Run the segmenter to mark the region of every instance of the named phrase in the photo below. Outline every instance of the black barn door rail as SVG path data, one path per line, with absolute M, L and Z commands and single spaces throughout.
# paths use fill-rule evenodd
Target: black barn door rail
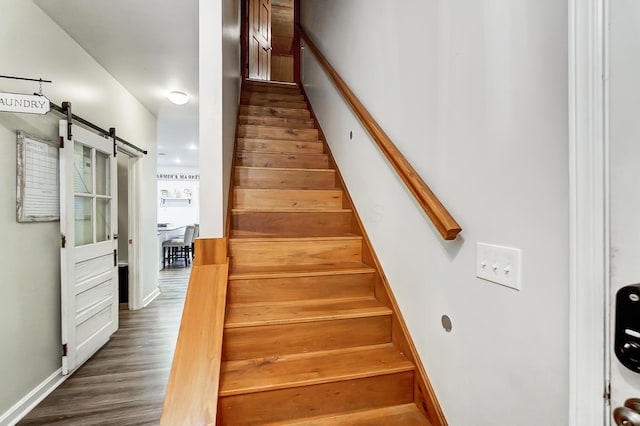
M 115 128 L 113 128 L 106 130 L 83 118 L 71 112 L 71 102 L 62 102 L 62 107 L 50 101 L 51 109 L 52 109 L 66 116 L 68 124 L 68 132 L 67 139 L 71 139 L 71 122 L 77 122 L 94 130 L 106 136 L 115 138 L 115 140 L 145 155 L 149 152 L 123 139 L 115 134 Z

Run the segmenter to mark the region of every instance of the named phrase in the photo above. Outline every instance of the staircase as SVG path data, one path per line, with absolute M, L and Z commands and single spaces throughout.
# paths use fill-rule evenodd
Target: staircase
M 229 247 L 230 264 L 218 407 L 218 425 L 446 425 L 430 388 L 414 362 L 410 343 L 366 239 L 303 94 L 297 86 L 271 83 L 244 82 L 239 113 L 230 218 Z

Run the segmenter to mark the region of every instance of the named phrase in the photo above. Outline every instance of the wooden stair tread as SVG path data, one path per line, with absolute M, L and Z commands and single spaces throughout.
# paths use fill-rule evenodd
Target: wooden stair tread
M 329 154 L 321 153 L 307 153 L 303 154 L 299 154 L 304 156 L 313 157 L 327 157 L 328 155 Z M 258 151 L 244 150 L 243 150 L 238 152 L 239 156 L 246 153 L 253 154 L 265 154 L 262 152 Z M 288 156 L 293 154 L 282 154 L 286 156 Z M 250 166 L 253 167 L 255 166 Z M 281 168 L 283 167 L 278 167 Z M 300 168 L 302 167 L 297 167 Z
M 270 88 L 274 88 L 299 89 L 298 84 L 293 82 L 289 82 L 271 81 L 261 80 L 248 78 L 244 81 L 245 87 L 255 87 Z
M 256 231 L 240 230 L 231 230 L 231 238 L 234 239 L 277 238 L 297 238 L 295 239 L 304 238 L 321 238 L 325 239 L 328 237 L 349 237 L 358 235 L 348 232 L 338 235 L 330 233 L 323 233 L 319 231 L 310 236 L 308 233 L 280 233 Z
M 285 194 L 289 194 L 293 195 L 297 193 L 304 194 L 341 194 L 344 192 L 340 189 L 297 189 L 283 188 L 285 189 L 277 188 L 256 188 L 250 187 L 234 186 L 233 189 L 236 190 L 249 190 L 256 193 L 264 193 Z
M 288 129 L 281 126 L 273 126 L 266 124 L 240 124 L 239 126 L 240 128 L 260 130 L 274 130 L 278 131 L 289 130 L 292 132 L 304 132 L 315 133 L 319 131 L 315 129 Z
M 258 136 L 238 136 L 238 142 L 249 142 L 274 143 L 278 142 L 301 143 L 307 143 L 314 144 L 323 145 L 322 141 L 315 139 L 306 140 L 302 139 L 292 139 L 272 137 Z
M 295 237 L 288 236 L 286 237 L 265 237 L 245 238 L 239 239 L 244 242 L 250 241 L 253 242 L 311 242 L 328 241 L 351 240 L 362 240 L 362 236 L 354 234 L 349 235 L 335 236 L 325 236 L 317 237 L 313 236 Z M 234 244 L 233 243 L 235 239 L 230 239 L 230 244 Z
M 414 403 L 406 404 L 361 411 L 350 413 L 311 417 L 289 421 L 280 421 L 276 423 L 269 423 L 262 426 L 318 426 L 322 425 L 351 426 L 387 426 L 391 425 L 414 426 L 432 426 L 431 422 L 422 414 Z
M 327 173 L 335 175 L 336 171 L 333 169 L 323 169 L 303 168 L 299 168 L 291 167 L 293 168 L 271 167 L 247 166 L 235 166 L 235 170 L 236 169 L 267 170 L 268 171 L 278 171 L 289 172 L 293 171 L 308 172 Z
M 275 357 L 223 362 L 221 369 L 220 397 L 318 384 L 349 380 L 405 372 L 414 370 L 414 365 L 391 344 L 377 345 L 303 354 L 284 355 Z
M 301 277 L 308 276 L 342 275 L 372 273 L 377 271 L 374 267 L 362 263 L 348 262 L 346 263 L 332 263 L 320 264 L 298 265 L 276 266 L 269 267 L 263 266 L 258 267 L 242 266 L 234 266 L 232 262 L 229 276 L 229 280 L 240 279 L 267 278 Z
M 291 196 L 293 200 L 297 196 L 303 195 L 305 198 L 313 198 L 319 195 L 324 195 L 322 194 L 337 196 L 341 197 L 344 192 L 340 189 L 306 189 L 284 188 L 258 188 L 250 187 L 234 186 L 233 189 L 238 190 L 247 191 L 253 194 L 272 194 L 275 196 Z
M 309 138 L 295 137 L 295 135 L 288 134 L 288 135 L 284 137 L 267 135 L 261 135 L 245 134 L 243 132 L 238 134 L 237 142 L 261 142 L 265 143 L 282 142 L 286 142 L 313 143 L 323 145 L 323 142 L 316 137 L 314 138 Z M 300 130 L 313 130 L 311 129 L 297 129 Z
M 350 213 L 353 211 L 350 209 L 316 209 L 312 208 L 304 209 L 271 208 L 259 209 L 251 208 L 249 209 L 237 208 L 233 208 L 232 211 L 233 214 L 240 214 L 259 213 L 257 212 L 264 213 L 272 212 L 275 213 L 283 213 L 292 212 L 301 213 L 308 212 L 339 213 Z
M 292 190 L 336 190 L 335 183 L 332 181 L 325 181 L 318 179 L 317 181 L 310 179 L 297 183 L 288 179 L 282 178 L 281 181 L 277 181 L 277 178 L 265 182 L 265 179 L 259 180 L 252 180 L 253 176 L 234 176 L 235 180 L 240 182 L 233 184 L 234 188 L 243 189 L 254 189 L 277 190 L 281 189 Z M 287 176 L 285 177 L 289 178 L 292 176 Z
M 391 315 L 392 311 L 373 297 L 360 297 L 358 298 L 322 299 L 302 301 L 272 302 L 267 304 L 263 303 L 254 303 L 232 304 L 227 307 L 227 316 L 225 322 L 225 328 L 230 328 L 293 323 L 324 321 L 341 319 Z

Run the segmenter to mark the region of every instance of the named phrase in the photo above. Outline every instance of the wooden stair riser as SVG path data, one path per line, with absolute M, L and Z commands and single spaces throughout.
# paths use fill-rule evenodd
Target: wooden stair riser
M 243 138 L 250 138 L 273 139 L 283 140 L 304 141 L 310 141 L 320 143 L 318 138 L 319 136 L 317 129 L 294 129 L 281 127 L 277 127 L 254 125 L 240 125 L 238 129 L 238 137 Z
M 232 223 L 232 229 L 231 236 L 306 236 L 314 237 L 346 235 L 352 233 L 352 211 L 318 212 L 272 212 L 248 211 L 246 212 L 233 212 L 231 217 Z
M 322 154 L 324 150 L 324 147 L 322 143 L 317 141 L 304 141 L 282 140 L 276 140 L 261 138 L 246 138 L 242 137 L 237 140 L 239 150 L 246 151 L 273 153 L 296 154 L 302 153 L 309 154 Z
M 302 265 L 325 264 L 344 262 L 361 263 L 362 240 L 358 237 L 352 238 L 330 239 L 314 239 L 310 240 L 302 239 L 279 240 L 275 241 L 234 239 L 230 240 L 230 254 L 232 266 L 237 267 L 249 266 L 253 267 L 270 266 Z
M 347 413 L 335 415 L 309 417 L 287 421 L 286 420 L 275 423 L 267 423 L 262 426 L 323 426 L 327 425 L 358 426 L 387 426 L 391 425 L 414 426 L 432 426 L 415 404 L 401 404 L 389 407 L 385 407 L 351 413 Z
M 220 398 L 218 409 L 219 415 L 219 425 L 259 425 L 268 422 L 277 422 L 297 418 L 379 408 L 408 403 L 413 401 L 413 371 L 393 374 L 293 388 L 224 397 Z
M 327 425 L 340 426 L 388 426 L 392 425 L 411 426 L 431 426 L 431 424 L 424 416 L 415 404 L 411 403 L 369 410 L 335 415 L 309 417 L 290 421 L 280 421 L 276 423 L 270 423 L 262 425 L 264 426 L 323 426 Z
M 378 279 L 375 273 L 365 273 L 361 274 L 337 275 L 306 277 L 270 278 L 229 280 L 227 292 L 227 304 L 248 303 L 272 303 L 289 301 L 340 298 L 370 297 L 374 295 L 374 289 Z
M 360 298 L 332 298 L 320 300 L 301 300 L 293 302 L 237 304 L 228 305 L 225 315 L 225 329 L 234 328 L 312 322 L 317 322 L 353 318 L 391 315 L 391 310 L 372 297 L 362 297 Z
M 243 91 L 241 95 L 241 100 L 249 101 L 258 100 L 277 100 L 291 102 L 305 102 L 304 95 L 301 93 L 271 93 L 248 91 Z
M 316 264 L 312 265 L 306 264 L 279 266 L 266 266 L 254 267 L 245 265 L 245 266 L 233 268 L 230 272 L 229 276 L 229 280 L 261 279 L 266 278 L 270 279 L 281 278 L 317 277 L 334 275 L 339 276 L 367 273 L 376 273 L 375 268 L 364 263 L 342 263 L 320 264 Z
M 295 168 L 329 169 L 328 154 L 291 154 L 271 153 L 247 151 L 239 151 L 236 156 L 237 166 L 259 167 Z
M 235 188 L 233 191 L 233 208 L 238 209 L 275 209 L 279 208 L 288 209 L 341 209 L 343 204 L 342 190 L 306 190 L 284 189 L 269 189 Z
M 305 108 L 300 109 L 258 106 L 242 105 L 239 108 L 240 115 L 249 115 L 261 117 L 265 117 L 286 118 L 307 120 L 311 118 L 309 110 Z
M 241 105 L 259 106 L 266 107 L 290 108 L 293 109 L 305 109 L 309 106 L 303 101 L 286 101 L 266 99 L 260 100 L 241 100 Z
M 338 349 L 360 346 L 381 344 L 391 342 L 391 315 L 300 323 L 232 328 L 224 330 L 223 360 L 237 360 Z
M 234 174 L 234 180 L 233 185 L 245 188 L 284 189 L 335 189 L 336 181 L 336 175 L 334 170 L 330 169 L 287 169 L 236 167 Z
M 238 119 L 238 124 L 258 125 L 299 129 L 303 129 L 314 128 L 314 124 L 313 120 L 297 119 L 266 116 L 242 115 Z

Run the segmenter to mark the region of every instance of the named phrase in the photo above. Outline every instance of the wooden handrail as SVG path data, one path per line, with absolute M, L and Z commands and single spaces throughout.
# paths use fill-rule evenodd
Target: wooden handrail
M 461 230 L 460 226 L 435 195 L 368 111 L 354 94 L 337 72 L 322 54 L 300 25 L 296 27 L 297 32 L 302 38 L 321 64 L 351 108 L 396 171 L 445 240 L 454 240 Z
M 217 402 L 222 354 L 222 341 L 228 273 L 228 259 L 226 259 L 226 239 L 197 239 L 196 244 L 196 260 L 191 273 L 178 337 L 160 423 L 163 426 L 183 425 L 202 426 L 216 424 Z M 224 263 L 219 262 L 225 256 Z

